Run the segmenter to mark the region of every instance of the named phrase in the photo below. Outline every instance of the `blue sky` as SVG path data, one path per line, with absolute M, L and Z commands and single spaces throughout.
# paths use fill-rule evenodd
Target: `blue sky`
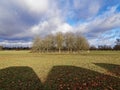
M 21 46 L 19 45 L 26 46 L 31 46 L 33 38 L 37 35 L 44 36 L 48 34 L 54 34 L 58 32 L 64 32 L 62 33 L 71 32 L 79 32 L 83 34 L 88 40 L 91 46 L 92 45 L 114 45 L 115 43 L 116 38 L 120 38 L 120 0 L 0 0 L 0 45 L 11 46 Z

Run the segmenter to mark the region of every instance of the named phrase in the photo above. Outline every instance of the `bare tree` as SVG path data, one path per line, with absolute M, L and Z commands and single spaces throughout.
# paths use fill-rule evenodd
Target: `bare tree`
M 47 35 L 44 39 L 44 45 L 47 52 L 49 51 L 49 48 L 50 50 L 53 46 L 54 48 L 54 37 L 51 33 L 50 35 Z
M 90 50 L 97 50 L 97 47 L 93 45 L 91 47 L 90 45 Z
M 42 52 L 43 50 L 43 42 L 41 38 L 37 36 L 36 36 L 33 42 L 32 51 L 33 52 Z
M 85 38 L 79 34 L 80 35 L 76 35 L 76 37 L 75 42 L 76 40 L 75 46 L 78 52 L 80 52 L 80 50 L 88 50 L 89 48 L 89 44 L 87 40 L 85 39 L 87 38 Z
M 115 50 L 120 50 L 120 39 L 116 39 L 116 43 L 115 41 L 116 45 L 112 48 Z
M 120 39 L 116 39 L 116 43 L 115 41 L 116 45 L 120 45 Z
M 60 54 L 61 52 L 61 51 L 63 44 L 64 38 L 62 33 L 60 32 L 59 31 L 56 35 L 55 40 L 56 38 L 56 44 L 59 51 Z
M 75 40 L 75 35 L 73 33 L 69 32 L 65 34 L 65 43 L 66 47 L 68 50 L 69 53 L 71 50 L 71 53 L 74 48 Z
M 3 46 L 0 46 L 0 50 L 3 50 Z

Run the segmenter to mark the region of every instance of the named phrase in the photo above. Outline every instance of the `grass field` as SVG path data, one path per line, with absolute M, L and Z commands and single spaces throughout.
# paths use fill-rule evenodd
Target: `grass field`
M 64 54 L 66 53 L 60 54 L 44 54 L 30 53 L 30 51 L 0 51 L 0 90 L 120 90 L 120 51 L 92 51 L 88 53 L 86 52 L 82 52 L 79 54 Z

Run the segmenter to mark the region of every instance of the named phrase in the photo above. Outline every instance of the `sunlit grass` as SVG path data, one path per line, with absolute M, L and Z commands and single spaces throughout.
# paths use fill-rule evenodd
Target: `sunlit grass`
M 94 64 L 97 63 L 104 63 L 111 64 L 120 65 L 120 52 L 118 51 L 94 51 L 87 53 L 89 52 L 82 52 L 79 54 L 72 54 L 62 53 L 63 54 L 54 53 L 56 54 L 52 53 L 45 54 L 35 53 L 30 53 L 30 51 L 0 51 L 0 68 L 1 70 L 7 68 L 16 66 L 19 67 L 24 67 L 24 66 L 32 68 L 33 70 L 37 75 L 43 84 L 45 82 L 48 77 L 49 72 L 51 71 L 54 66 L 73 66 L 87 69 L 101 73 L 112 75 L 113 74 L 108 73 L 106 69 L 101 67 L 97 65 Z

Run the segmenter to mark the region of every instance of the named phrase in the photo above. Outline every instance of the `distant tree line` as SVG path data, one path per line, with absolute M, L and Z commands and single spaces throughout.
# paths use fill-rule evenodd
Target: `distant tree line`
M 14 47 L 11 47 L 7 46 L 9 47 L 0 46 L 0 50 L 31 50 L 31 47 L 27 47 L 21 46 L 23 47 L 16 47 L 18 46 Z
M 108 45 L 98 45 L 98 47 L 94 46 L 90 46 L 90 50 L 120 50 L 120 39 L 116 39 L 115 44 L 113 47 Z
M 75 34 L 71 32 L 66 33 L 64 34 L 60 32 L 59 32 L 55 35 L 50 34 L 44 37 L 45 38 L 37 36 L 34 40 L 33 42 L 32 51 L 33 52 L 37 52 L 41 53 L 48 52 L 57 52 L 61 53 L 63 51 L 67 51 L 68 53 L 73 52 L 80 52 L 82 50 L 89 50 L 89 44 L 86 38 L 84 37 L 80 34 Z

